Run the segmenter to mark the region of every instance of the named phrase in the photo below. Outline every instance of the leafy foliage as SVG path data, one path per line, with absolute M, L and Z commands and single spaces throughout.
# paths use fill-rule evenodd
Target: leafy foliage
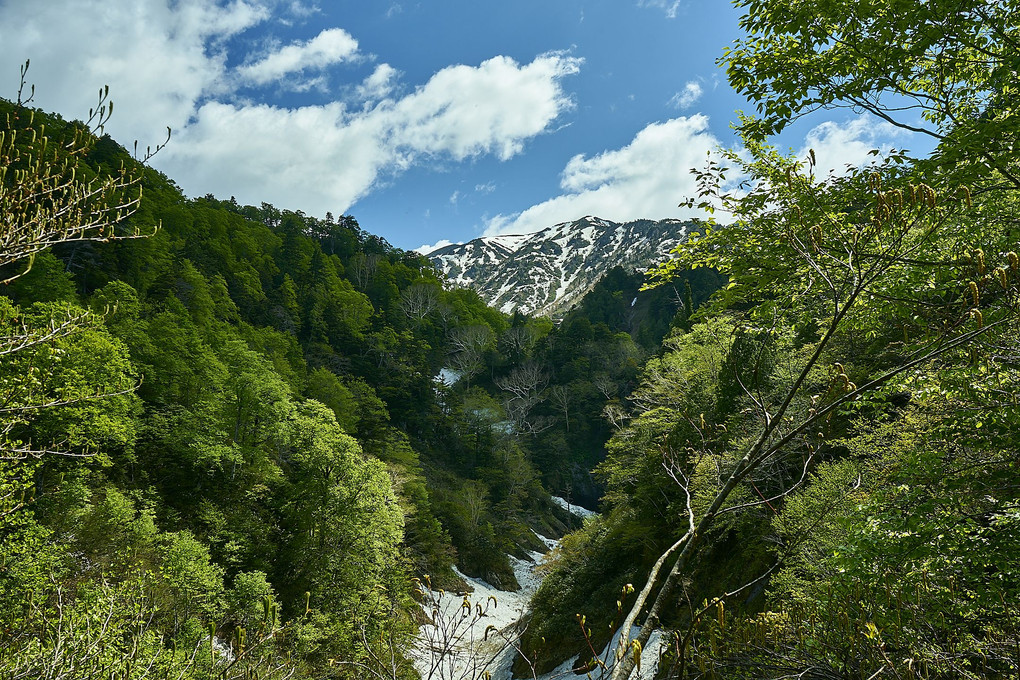
M 469 290 L 448 290 L 428 262 L 364 232 L 353 217 L 317 219 L 264 204 L 255 208 L 213 198 L 186 199 L 169 179 L 135 162 L 109 137 L 94 138 L 55 117 L 2 101 L 21 141 L 38 128 L 74 132 L 82 146 L 59 167 L 110 191 L 94 195 L 98 211 L 121 190 L 145 190 L 111 235 L 149 233 L 145 225 L 162 225 L 149 239 L 83 240 L 68 231 L 7 286 L 0 301 L 5 399 L 2 500 L 4 631 L 24 659 L 40 659 L 60 645 L 88 645 L 135 628 L 144 639 L 131 653 L 113 651 L 95 666 L 129 678 L 139 662 L 185 678 L 216 672 L 342 677 L 377 667 L 414 632 L 411 574 L 430 574 L 436 586 L 463 587 L 451 566 L 509 588 L 518 587 L 507 556 L 545 548 L 532 529 L 559 536 L 571 520 L 550 502 L 544 482 L 567 494 L 576 482 L 595 503 L 588 467 L 603 456 L 602 407 L 621 395 L 642 354 L 630 336 L 580 322 L 563 335 L 546 320 L 504 317 Z M 35 647 L 27 642 L 61 610 L 68 627 Z M 586 343 L 585 356 L 551 376 L 576 339 Z M 93 626 L 105 606 L 111 626 L 79 637 L 80 626 Z M 433 377 L 446 367 L 463 378 L 442 384 Z M 570 432 L 573 446 L 560 453 L 557 436 Z

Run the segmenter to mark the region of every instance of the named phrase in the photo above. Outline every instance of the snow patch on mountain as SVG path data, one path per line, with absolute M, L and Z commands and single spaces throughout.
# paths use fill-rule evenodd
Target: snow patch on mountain
M 531 234 L 485 237 L 436 249 L 427 255 L 453 285 L 474 288 L 486 302 L 506 313 L 520 312 L 554 316 L 564 312 L 586 294 L 609 269 L 618 265 L 630 270 L 647 267 L 667 259 L 671 250 L 686 239 L 695 223 L 676 220 L 642 220 L 620 223 L 589 216 L 579 220 L 561 223 Z

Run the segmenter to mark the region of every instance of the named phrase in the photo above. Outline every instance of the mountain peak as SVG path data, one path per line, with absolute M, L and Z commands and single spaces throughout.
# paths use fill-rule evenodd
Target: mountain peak
M 556 224 L 533 233 L 475 238 L 467 243 L 448 245 L 426 255 L 456 285 L 473 288 L 490 304 L 507 313 L 517 311 L 557 316 L 574 304 L 612 267 L 621 266 L 630 270 L 650 266 L 667 258 L 670 251 L 685 239 L 694 223 L 674 219 L 658 220 L 643 219 L 620 223 L 589 215 L 576 220 Z

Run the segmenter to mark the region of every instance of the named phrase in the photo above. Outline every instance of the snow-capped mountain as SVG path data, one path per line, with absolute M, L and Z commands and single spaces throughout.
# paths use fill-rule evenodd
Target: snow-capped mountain
M 454 285 L 474 288 L 485 301 L 507 313 L 518 311 L 556 316 L 578 301 L 611 268 L 618 265 L 630 270 L 649 266 L 667 258 L 670 250 L 685 239 L 694 223 L 671 219 L 658 221 L 642 220 L 620 223 L 589 216 L 576 221 L 561 223 L 531 234 L 488 237 L 443 247 L 426 254 Z

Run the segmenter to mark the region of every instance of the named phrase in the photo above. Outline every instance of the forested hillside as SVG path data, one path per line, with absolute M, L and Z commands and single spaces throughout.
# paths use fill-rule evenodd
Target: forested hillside
M 2 588 L 5 673 L 43 674 L 82 665 L 121 677 L 143 677 L 146 666 L 201 676 L 220 668 L 216 648 L 248 649 L 230 673 L 352 676 L 377 667 L 389 641 L 406 641 L 415 628 L 412 578 L 429 576 L 434 587 L 463 587 L 452 566 L 511 591 L 517 587 L 507 556 L 545 548 L 533 531 L 558 537 L 575 521 L 548 500 L 550 491 L 595 505 L 600 494 L 588 471 L 603 457 L 610 430 L 602 410 L 620 404 L 645 357 L 654 350 L 683 300 L 656 311 L 648 324 L 621 315 L 619 282 L 608 280 L 605 295 L 557 329 L 547 320 L 505 315 L 485 306 L 475 292 L 446 286 L 429 262 L 365 232 L 351 216 L 316 218 L 266 205 L 246 206 L 213 198 L 186 199 L 170 179 L 138 163 L 109 136 L 93 137 L 88 126 L 2 101 L 6 179 L 3 321 L 4 352 Z M 701 300 L 708 296 L 717 279 L 702 277 Z

